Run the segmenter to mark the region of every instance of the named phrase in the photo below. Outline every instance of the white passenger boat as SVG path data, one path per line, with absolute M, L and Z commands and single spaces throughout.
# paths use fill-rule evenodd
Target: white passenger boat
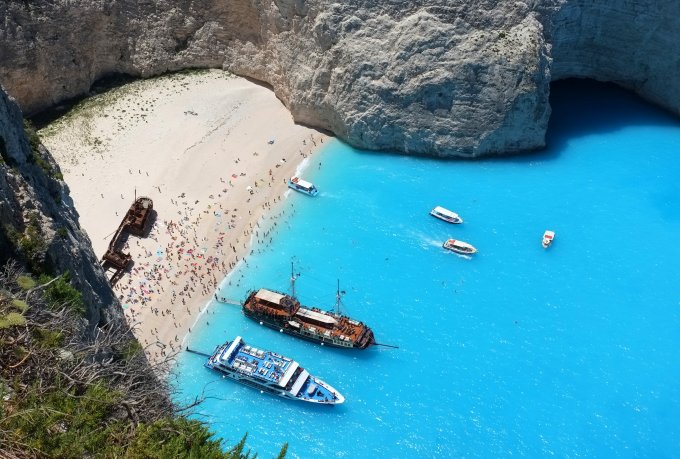
M 289 399 L 328 405 L 334 405 L 343 403 L 345 399 L 338 391 L 320 379 L 311 375 L 295 361 L 276 353 L 255 348 L 245 343 L 239 335 L 234 340 L 217 347 L 213 354 L 205 364 L 206 367 L 220 372 L 224 376 L 240 383 L 277 396 Z
M 449 210 L 439 206 L 437 206 L 430 211 L 431 215 L 437 218 L 450 223 L 458 224 L 463 223 L 463 219 L 457 214 Z
M 552 243 L 554 239 L 555 234 L 554 231 L 546 230 L 543 235 L 542 244 L 543 248 L 548 248 Z
M 477 249 L 471 245 L 465 242 L 453 239 L 449 239 L 443 244 L 443 248 L 450 250 L 457 253 L 464 254 L 473 254 L 477 252 Z
M 298 177 L 291 177 L 288 182 L 288 187 L 292 189 L 311 196 L 316 196 L 318 193 L 318 189 L 311 183 L 301 179 Z

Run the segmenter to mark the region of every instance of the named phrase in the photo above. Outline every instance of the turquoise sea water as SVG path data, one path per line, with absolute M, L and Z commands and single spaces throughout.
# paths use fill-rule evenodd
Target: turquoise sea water
M 346 395 L 344 406 L 316 407 L 276 398 L 220 378 L 203 367 L 203 357 L 184 354 L 177 365 L 179 402 L 203 393 L 208 397 L 196 414 L 231 445 L 248 431 L 248 444 L 264 458 L 275 456 L 282 443 L 290 442 L 289 457 L 312 458 L 547 457 L 674 457 L 680 453 L 680 243 L 680 121 L 615 88 L 594 83 L 568 82 L 553 85 L 553 112 L 546 151 L 520 157 L 467 161 L 447 161 L 362 152 L 333 140 L 303 174 L 322 190 L 316 199 L 295 193 L 285 203 L 295 214 L 281 221 L 273 242 L 236 272 L 220 294 L 242 300 L 249 289 L 263 287 L 287 290 L 291 259 L 301 274 L 295 287 L 304 305 L 333 306 L 336 279 L 340 278 L 346 313 L 371 325 L 378 341 L 399 346 L 398 350 L 375 347 L 364 352 L 328 349 L 268 330 L 245 318 L 236 306 L 213 304 L 188 343 L 192 348 L 211 351 L 215 345 L 240 334 L 253 345 L 288 355 Z M 450 236 L 472 243 L 480 252 L 468 258 L 443 251 L 441 243 Z M 464 225 L 450 225 L 427 215 L 436 204 L 452 209 L 466 219 Z M 557 231 L 554 245 L 545 251 L 539 242 L 545 229 Z

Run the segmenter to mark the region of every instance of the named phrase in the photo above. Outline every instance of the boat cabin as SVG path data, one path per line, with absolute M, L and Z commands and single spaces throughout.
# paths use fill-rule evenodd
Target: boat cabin
M 318 189 L 311 183 L 307 181 L 303 180 L 298 177 L 293 177 L 288 181 L 288 186 L 293 189 L 309 195 L 314 196 L 318 193 Z
M 437 206 L 431 210 L 430 214 L 435 217 L 448 222 L 453 223 L 462 223 L 463 221 L 461 217 L 456 213 L 442 207 Z
M 554 231 L 546 230 L 544 233 L 542 241 L 542 246 L 545 248 L 549 247 L 552 243 L 554 239 L 555 235 Z
M 295 316 L 301 319 L 306 323 L 320 326 L 326 328 L 333 328 L 337 324 L 337 320 L 331 316 L 327 314 L 323 314 L 309 309 L 304 308 L 300 308 Z
M 453 239 L 448 239 L 443 245 L 444 248 L 458 253 L 465 254 L 472 254 L 477 252 L 477 249 L 471 245 L 465 242 Z
M 299 302 L 291 297 L 286 295 L 263 288 L 258 291 L 254 296 L 255 301 L 260 305 L 267 307 L 284 311 L 291 314 L 295 312 L 296 306 L 299 307 Z

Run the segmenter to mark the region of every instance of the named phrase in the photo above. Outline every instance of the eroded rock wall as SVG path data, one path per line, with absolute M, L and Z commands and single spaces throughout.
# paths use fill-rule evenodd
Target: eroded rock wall
M 219 67 L 269 83 L 299 122 L 331 130 L 350 143 L 364 148 L 397 150 L 417 154 L 470 157 L 524 151 L 542 147 L 550 111 L 548 100 L 550 80 L 570 76 L 584 76 L 620 83 L 657 102 L 678 111 L 680 85 L 673 81 L 678 62 L 672 47 L 680 36 L 678 0 L 524 0 L 415 0 L 408 2 L 389 0 L 169 0 L 9 0 L 0 5 L 0 80 L 28 113 L 40 110 L 67 98 L 86 93 L 94 81 L 113 72 L 144 77 L 188 67 Z
M 556 80 L 571 77 L 591 78 L 602 81 L 613 82 L 630 89 L 647 99 L 668 109 L 676 114 L 680 114 L 680 56 L 677 50 L 680 43 L 680 2 L 676 0 L 637 1 L 623 0 L 570 0 L 559 9 L 554 18 L 554 25 L 552 78 Z
M 34 141 L 30 142 L 25 133 L 21 111 L 0 85 L 0 265 L 4 265 L 9 259 L 19 260 L 34 272 L 54 274 L 69 271 L 73 283 L 83 294 L 87 311 L 87 317 L 92 327 L 113 321 L 123 324 L 122 309 L 117 301 L 93 252 L 89 238 L 79 227 L 77 213 L 69 196 L 68 188 L 60 179 L 59 169 L 49 153 Z
M 514 152 L 541 147 L 548 118 L 549 60 L 540 22 L 536 14 L 521 2 L 509 6 L 503 2 L 447 2 L 447 6 L 400 8 L 387 2 L 380 8 L 368 2 L 347 2 L 343 4 L 312 5 L 299 16 L 289 14 L 280 23 L 270 18 L 275 27 L 264 29 L 260 65 L 252 65 L 252 56 L 258 54 L 253 45 L 246 53 L 228 50 L 226 62 L 231 70 L 270 82 L 299 122 L 327 128 L 352 144 L 373 149 L 394 149 L 416 154 L 475 156 L 503 151 Z

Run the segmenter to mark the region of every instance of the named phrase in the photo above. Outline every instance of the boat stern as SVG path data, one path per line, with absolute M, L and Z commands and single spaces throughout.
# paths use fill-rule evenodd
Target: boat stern
M 359 349 L 365 349 L 375 344 L 376 344 L 375 337 L 373 331 L 368 327 L 366 327 L 366 330 L 364 335 L 362 336 L 358 346 Z

